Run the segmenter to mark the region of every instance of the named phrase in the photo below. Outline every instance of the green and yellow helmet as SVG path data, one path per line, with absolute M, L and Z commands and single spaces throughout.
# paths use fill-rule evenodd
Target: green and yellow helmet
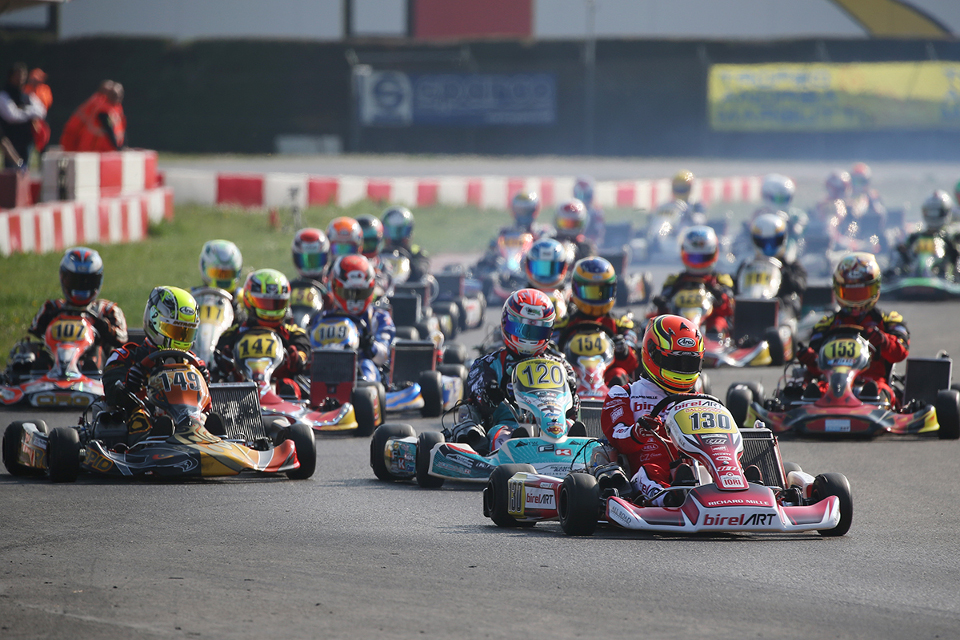
M 162 286 L 154 288 L 151 292 L 144 310 L 143 323 L 145 334 L 160 349 L 175 349 L 188 351 L 192 346 L 199 323 L 197 304 L 193 296 L 185 290 L 175 287 Z
M 242 257 L 238 248 L 233 242 L 218 239 L 206 242 L 202 247 L 199 262 L 202 279 L 204 284 L 226 290 L 233 293 L 239 284 L 239 278 L 242 266 Z
M 275 269 L 261 269 L 253 272 L 248 276 L 244 285 L 243 302 L 248 311 L 263 325 L 275 327 L 282 323 L 290 304 L 291 288 L 288 280 L 285 275 Z
M 598 257 L 589 257 L 578 260 L 574 266 L 571 287 L 572 299 L 579 310 L 587 315 L 598 317 L 605 315 L 614 307 L 616 299 L 617 283 L 617 276 L 614 267 L 605 259 Z

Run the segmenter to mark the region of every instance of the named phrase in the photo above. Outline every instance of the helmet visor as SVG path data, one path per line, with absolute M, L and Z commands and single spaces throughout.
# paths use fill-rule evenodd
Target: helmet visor
M 256 309 L 267 311 L 274 311 L 286 309 L 289 303 L 289 298 L 266 296 L 251 294 L 248 298 L 250 305 Z
M 560 216 L 556 221 L 557 228 L 567 231 L 578 230 L 582 225 L 582 221 L 578 218 L 574 217 Z
M 773 257 L 776 255 L 783 243 L 784 239 L 784 235 L 778 235 L 772 238 L 760 238 L 754 237 L 754 243 L 762 252 L 765 256 Z
M 405 224 L 403 225 L 399 225 L 387 226 L 384 231 L 391 241 L 398 242 L 412 235 L 412 225 Z
M 673 183 L 672 188 L 673 193 L 680 195 L 687 195 L 690 193 L 692 186 L 691 184 L 685 181 L 678 181 Z
M 197 330 L 197 325 L 191 325 L 180 323 L 172 323 L 161 321 L 157 321 L 157 328 L 159 333 L 175 342 L 193 343 Z
M 528 324 L 524 322 L 513 319 L 508 319 L 504 321 L 503 328 L 504 332 L 519 339 L 527 341 L 541 341 L 548 340 L 552 333 L 552 327 L 550 326 Z
M 588 302 L 602 303 L 615 298 L 616 294 L 616 282 L 606 283 L 582 283 L 574 281 L 572 287 L 574 296 L 578 299 Z
M 548 260 L 530 260 L 528 263 L 528 271 L 539 281 L 555 280 L 561 274 L 565 266 L 564 263 Z
M 693 267 L 705 267 L 710 266 L 716 262 L 717 258 L 717 252 L 711 253 L 685 253 L 683 256 L 683 260 L 686 265 Z
M 335 283 L 335 293 L 337 297 L 347 301 L 361 301 L 365 300 L 371 296 L 374 289 L 373 287 L 355 288 L 347 288 L 339 283 Z
M 864 306 L 876 300 L 880 292 L 880 281 L 878 280 L 870 283 L 846 284 L 835 284 L 835 295 L 840 302 L 846 305 L 855 307 Z
M 64 271 L 61 275 L 61 283 L 65 289 L 77 292 L 95 291 L 100 288 L 102 281 L 102 273 L 80 273 L 69 271 Z
M 679 352 L 665 353 L 654 350 L 651 353 L 651 357 L 654 363 L 663 370 L 678 373 L 696 373 L 701 371 L 703 362 L 701 355 L 688 352 Z
M 334 256 L 338 256 L 352 255 L 358 253 L 358 248 L 355 244 L 349 243 L 331 243 L 331 251 Z
M 320 269 L 326 265 L 328 256 L 327 253 L 297 253 L 293 255 L 293 260 L 296 267 L 303 270 L 310 270 L 315 271 Z

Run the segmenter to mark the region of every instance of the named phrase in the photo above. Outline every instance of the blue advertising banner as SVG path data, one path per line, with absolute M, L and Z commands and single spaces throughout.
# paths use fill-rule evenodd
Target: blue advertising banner
M 551 125 L 557 120 L 556 79 L 555 74 L 406 74 L 401 72 L 373 71 L 361 77 L 358 96 L 360 120 L 364 126 L 408 126 L 412 125 L 463 126 L 492 126 Z

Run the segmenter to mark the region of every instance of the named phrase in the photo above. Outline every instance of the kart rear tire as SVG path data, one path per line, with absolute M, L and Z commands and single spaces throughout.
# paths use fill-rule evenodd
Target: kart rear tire
M 354 433 L 355 437 L 370 437 L 376 427 L 376 411 L 378 400 L 378 392 L 376 388 L 371 386 L 357 386 L 351 395 L 351 403 L 353 406 L 356 420 L 358 426 Z
M 461 379 L 465 385 L 468 374 L 468 371 L 464 365 L 460 364 L 442 364 L 437 367 L 437 369 L 442 375 L 450 377 L 457 377 Z
M 960 392 L 952 389 L 939 391 L 935 401 L 935 407 L 936 415 L 939 425 L 938 434 L 938 438 L 942 440 L 955 440 L 960 439 Z
M 835 496 L 839 499 L 841 515 L 838 525 L 831 529 L 819 530 L 820 535 L 826 537 L 834 537 L 846 535 L 852 523 L 852 498 L 850 486 L 846 477 L 838 473 L 824 473 L 816 476 L 812 488 L 811 496 L 813 504 L 830 496 Z
M 376 389 L 380 412 L 379 412 L 381 423 L 386 413 L 386 392 L 385 387 L 382 382 L 377 381 L 357 380 L 356 385 L 358 387 L 367 387 Z M 375 422 L 375 427 L 378 426 Z
M 416 327 L 410 326 L 401 326 L 396 328 L 396 339 L 401 340 L 420 340 L 420 335 Z
M 67 427 L 57 427 L 48 435 L 47 450 L 48 477 L 54 482 L 75 482 L 80 470 L 80 455 L 81 447 L 77 430 Z
M 514 475 L 521 472 L 536 473 L 536 469 L 532 465 L 526 464 L 508 464 L 498 466 L 491 475 L 487 484 L 487 489 L 484 493 L 485 511 L 497 526 L 503 528 L 532 527 L 536 523 L 518 521 L 508 513 L 509 499 L 508 481 Z
M 425 405 L 421 409 L 421 414 L 423 418 L 438 417 L 442 414 L 443 408 L 443 395 L 441 375 L 440 371 L 423 371 L 420 375 L 418 381 L 421 388 L 421 395 Z
M 751 405 L 753 401 L 753 394 L 752 390 L 742 383 L 734 383 L 728 390 L 726 400 L 726 405 L 739 428 L 746 428 L 745 422 Z
M 777 327 L 768 327 L 765 332 L 764 337 L 768 344 L 768 348 L 771 360 L 771 366 L 783 366 L 785 362 L 785 347 L 781 336 Z
M 309 478 L 315 473 L 317 460 L 316 449 L 316 440 L 312 427 L 300 422 L 295 422 L 288 428 L 287 439 L 293 441 L 300 467 L 286 472 L 287 477 L 294 480 L 300 480 Z
M 802 469 L 800 465 L 792 462 L 784 462 L 783 465 L 784 477 L 791 472 L 802 472 Z
M 429 475 L 428 471 L 431 451 L 434 446 L 439 443 L 446 442 L 443 434 L 439 432 L 423 432 L 419 434 L 417 442 L 416 465 L 416 476 L 417 484 L 422 488 L 430 489 L 441 487 L 444 482 L 444 478 Z
M 443 364 L 465 364 L 467 357 L 467 351 L 463 344 L 456 343 L 452 343 L 445 346 L 442 359 Z
M 400 439 L 416 435 L 413 427 L 408 424 L 383 424 L 375 430 L 371 439 L 370 448 L 370 465 L 376 477 L 381 481 L 390 482 L 409 479 L 392 474 L 387 467 L 385 455 L 385 448 L 388 441 Z
M 588 536 L 593 534 L 596 529 L 601 502 L 600 489 L 596 479 L 593 475 L 582 473 L 572 473 L 563 480 L 558 499 L 558 513 L 561 526 L 565 534 L 573 536 Z
M 41 420 L 29 420 L 31 421 L 16 421 L 9 424 L 3 435 L 2 444 L 2 458 L 4 465 L 9 473 L 14 476 L 34 476 L 43 474 L 42 470 L 26 466 L 18 462 L 19 456 L 19 450 L 22 440 L 25 422 L 33 423 L 41 433 L 47 434 L 47 424 Z

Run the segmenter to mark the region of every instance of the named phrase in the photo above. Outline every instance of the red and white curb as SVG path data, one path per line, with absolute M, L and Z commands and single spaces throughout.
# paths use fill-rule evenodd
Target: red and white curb
M 107 244 L 133 242 L 144 239 L 150 223 L 173 218 L 173 189 L 162 187 L 132 195 L 102 199 L 92 202 L 51 202 L 29 207 L 0 211 L 0 255 L 8 256 L 12 253 L 62 251 L 67 247 L 86 244 Z
M 436 205 L 472 205 L 481 208 L 506 209 L 511 198 L 520 190 L 536 190 L 545 206 L 554 205 L 572 196 L 575 177 L 512 177 L 496 176 L 386 177 L 380 178 L 352 176 L 323 177 L 304 174 L 270 173 L 263 174 L 223 173 L 185 169 L 165 170 L 164 184 L 173 188 L 178 202 L 255 208 L 289 206 L 295 202 L 301 207 L 331 205 L 347 206 L 362 200 L 422 207 Z M 671 181 L 667 179 L 625 181 L 601 181 L 596 184 L 596 198 L 601 207 L 652 209 L 671 200 Z M 755 176 L 697 179 L 691 197 L 708 205 L 717 202 L 759 202 L 762 178 Z

